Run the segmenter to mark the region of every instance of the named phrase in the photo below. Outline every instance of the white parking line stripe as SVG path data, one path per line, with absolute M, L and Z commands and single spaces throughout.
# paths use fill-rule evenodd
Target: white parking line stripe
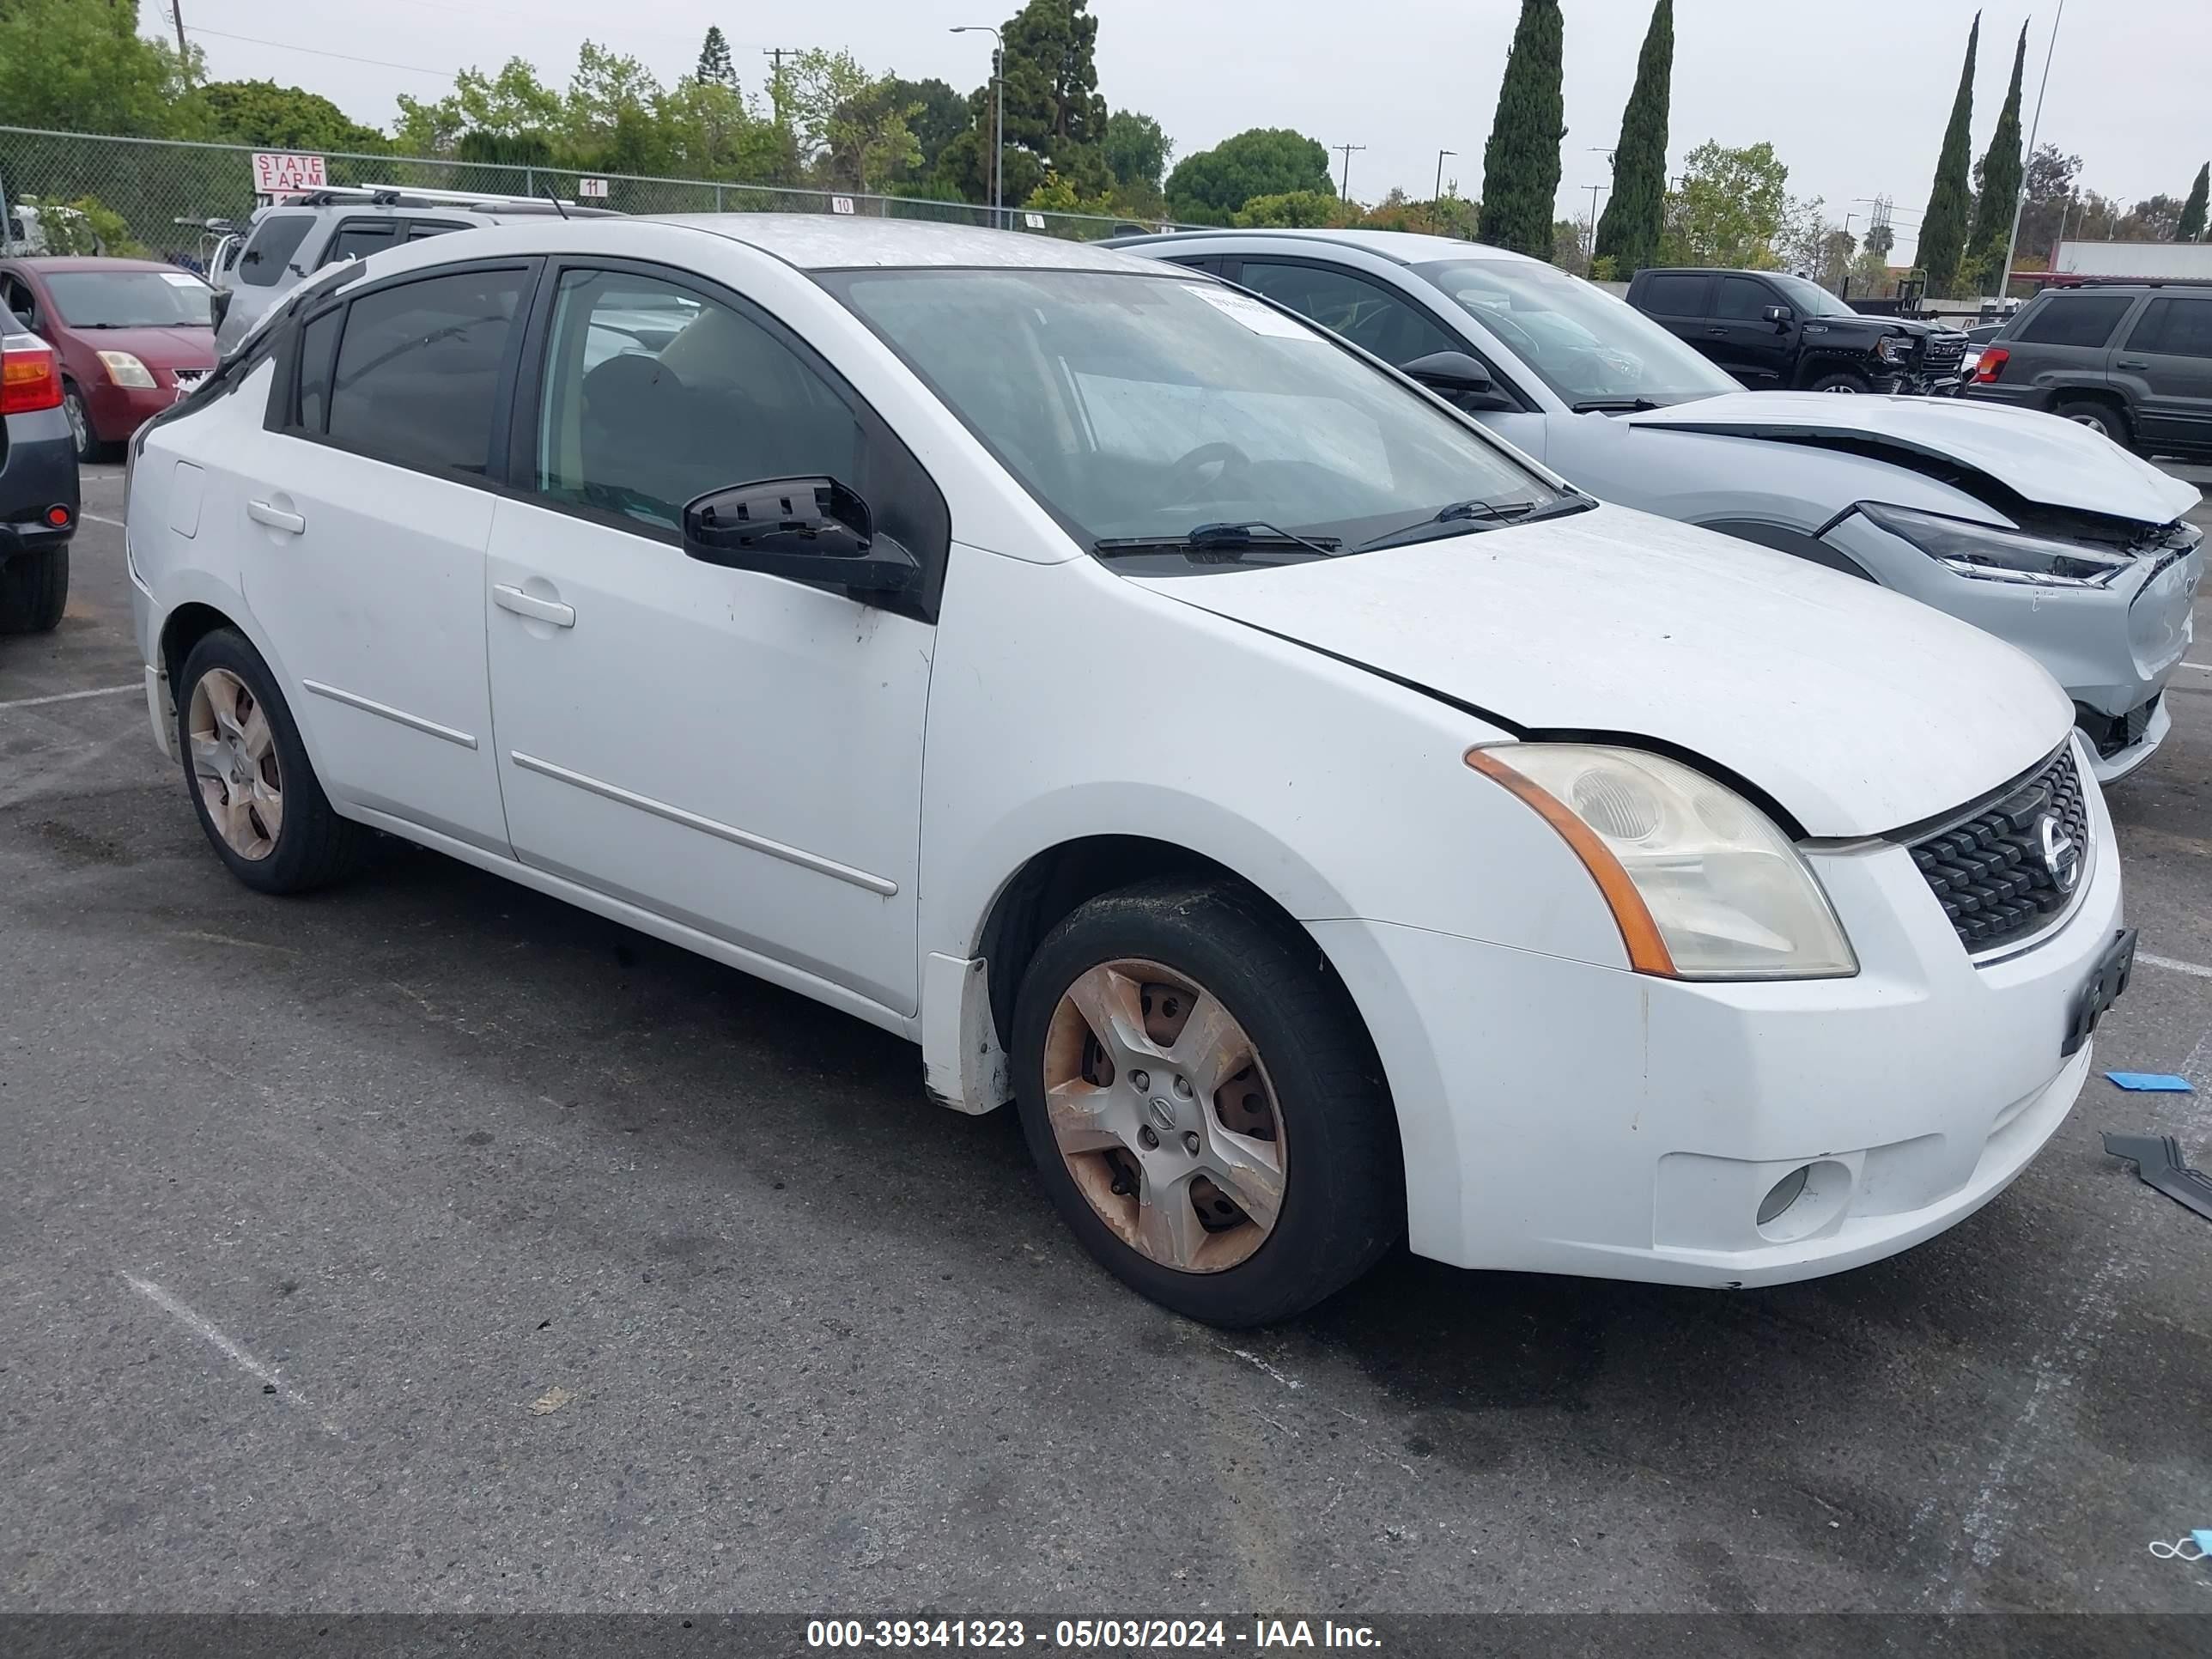
M 33 697 L 0 703 L 0 711 L 49 705 L 128 692 L 143 692 L 143 682 L 131 684 Z
M 2186 660 L 2180 665 L 2203 672 L 2212 673 L 2212 664 L 2202 664 Z
M 128 528 L 124 521 L 94 513 L 81 510 L 79 514 L 80 520 L 86 520 L 118 528 Z
M 2151 966 L 2205 979 L 2212 979 L 2212 967 L 2138 951 L 2136 960 Z
M 218 1350 L 229 1359 L 276 1392 L 287 1403 L 303 1409 L 311 1409 L 307 1401 L 273 1369 L 263 1364 L 213 1324 L 163 1288 L 126 1272 L 121 1275 L 132 1289 L 160 1307 Z M 318 1419 L 327 1432 L 343 1437 L 336 1425 L 326 1419 Z

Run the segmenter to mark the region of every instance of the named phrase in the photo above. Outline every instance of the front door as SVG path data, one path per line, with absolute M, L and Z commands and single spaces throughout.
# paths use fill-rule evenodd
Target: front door
M 1717 278 L 1712 319 L 1707 325 L 1708 356 L 1753 389 L 1785 386 L 1793 360 L 1794 321 L 1777 323 L 1765 319 L 1765 311 L 1785 304 L 1781 295 L 1768 285 L 1753 277 L 1724 273 Z
M 511 262 L 424 276 L 344 297 L 308 320 L 278 368 L 295 376 L 277 416 L 240 457 L 238 488 L 218 492 L 238 518 L 242 592 L 268 638 L 279 646 L 293 712 L 307 737 L 322 784 L 334 796 L 503 854 L 508 842 L 493 756 L 484 634 L 484 564 L 495 503 L 489 484 L 534 264 Z
M 915 910 L 922 733 L 936 631 L 926 617 L 860 603 L 838 592 L 690 558 L 678 532 L 683 504 L 714 489 L 767 479 L 829 476 L 854 487 L 874 510 L 878 527 L 942 570 L 945 511 L 921 469 L 840 380 L 778 325 L 725 291 L 662 268 L 569 266 L 541 303 L 542 368 L 519 403 L 510 476 L 520 488 L 495 514 L 487 580 L 496 749 L 514 845 L 520 859 L 907 1014 L 918 1006 Z
M 2165 295 L 2152 299 L 2113 360 L 2114 378 L 2135 381 L 2138 437 L 2147 445 L 2168 444 L 2194 452 L 2212 448 L 2212 299 Z

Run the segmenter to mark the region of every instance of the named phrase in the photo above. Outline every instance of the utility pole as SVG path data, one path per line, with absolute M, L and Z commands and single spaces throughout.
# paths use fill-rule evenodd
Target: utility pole
M 175 28 L 181 72 L 188 88 L 190 84 L 189 63 L 189 52 L 186 42 L 185 27 L 181 9 L 181 0 L 172 0 L 172 13 Z
M 1997 278 L 1999 309 L 2001 313 L 2017 245 L 2020 222 L 2027 197 L 2027 164 L 2033 161 L 2039 128 L 2040 114 L 2059 27 L 2063 19 L 2064 0 L 2059 0 L 2046 50 L 2046 60 L 2039 86 L 2038 98 L 2023 165 L 2021 188 L 2016 202 L 2005 258 Z
M 1442 200 L 1442 174 L 1443 160 L 1449 156 L 1455 156 L 1458 153 L 1451 150 L 1440 149 L 1438 154 L 1436 185 L 1432 200 Z
M 1006 228 L 1003 210 L 1003 126 L 1005 84 L 1002 35 L 999 28 L 990 26 L 953 26 L 947 31 L 951 33 L 985 32 L 994 36 L 993 80 L 994 93 L 994 125 L 992 171 L 993 222 L 995 228 Z
M 797 57 L 801 48 L 762 48 L 762 55 L 769 57 L 772 60 L 771 100 L 779 124 L 785 118 L 785 104 L 783 85 L 783 58 L 787 56 Z
M 1350 156 L 1355 151 L 1364 151 L 1365 144 L 1346 144 L 1330 147 L 1334 150 L 1340 151 L 1344 154 L 1343 173 L 1343 181 L 1340 186 L 1340 198 L 1348 201 L 1348 173 Z
M 1607 187 L 1600 183 L 1586 186 L 1592 197 L 1589 217 L 1589 233 L 1584 252 L 1585 259 L 1584 275 L 1586 278 L 1589 276 L 1595 259 L 1595 242 L 1598 214 L 1597 204 L 1598 194 Z

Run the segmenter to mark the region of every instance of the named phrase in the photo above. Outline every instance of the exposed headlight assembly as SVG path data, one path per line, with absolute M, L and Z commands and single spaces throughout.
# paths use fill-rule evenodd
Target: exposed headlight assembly
M 97 356 L 113 383 L 119 386 L 150 390 L 156 386 L 155 380 L 143 361 L 134 355 L 119 351 L 99 351 Z
M 1913 342 L 1909 337 L 1897 336 L 1885 336 L 1875 343 L 1875 356 L 1885 363 L 1896 364 L 1905 362 L 1911 356 Z
M 1680 763 L 1638 750 L 1577 744 L 1523 743 L 1469 750 L 1466 763 L 1508 788 L 1551 823 L 1588 868 L 1613 915 L 1635 970 L 1686 980 L 1750 980 L 1846 976 L 1857 973 L 1857 961 L 1818 880 L 1790 841 L 1764 813 L 1737 794 Z
M 1871 522 L 1897 536 L 1960 574 L 1995 580 L 2065 587 L 2106 586 L 2136 562 L 2124 553 L 1894 506 L 1860 502 L 1858 509 Z

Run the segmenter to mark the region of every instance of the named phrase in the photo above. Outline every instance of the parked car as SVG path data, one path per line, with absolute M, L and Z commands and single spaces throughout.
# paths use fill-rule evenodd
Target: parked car
M 1813 1276 L 1881 1257 L 1950 1226 L 2009 1183 L 2067 1115 L 2130 959 L 2115 840 L 2064 695 L 2033 661 L 1986 633 L 1812 564 L 1589 498 L 1345 343 L 1212 279 L 1095 246 L 951 226 L 754 214 L 502 226 L 400 251 L 307 283 L 205 388 L 141 436 L 126 507 L 149 708 L 216 855 L 249 887 L 287 894 L 332 880 L 378 828 L 789 988 L 919 1042 L 928 1091 L 969 1112 L 1014 1097 L 1045 1188 L 1086 1248 L 1164 1305 L 1225 1325 L 1279 1318 L 1354 1279 L 1398 1237 L 1445 1262 L 1730 1287 Z M 590 357 L 601 313 L 691 316 L 658 351 Z
M 234 250 L 222 250 L 216 313 L 218 349 L 226 353 L 235 349 L 254 325 L 302 279 L 325 266 L 463 229 L 539 217 L 601 217 L 619 216 L 548 198 L 517 197 L 372 185 L 318 189 L 256 212 L 243 240 Z
M 2004 322 L 2001 320 L 1972 325 L 1964 331 L 1966 344 L 1960 362 L 1954 395 L 1964 395 L 1966 388 L 1972 380 L 1983 348 L 1996 337 L 2004 326 Z
M 2198 529 L 2184 517 L 2199 492 L 2094 437 L 2047 418 L 1940 399 L 1747 393 L 1739 383 L 1630 305 L 1540 260 L 1443 238 L 1370 231 L 1220 231 L 1152 237 L 1119 243 L 1130 252 L 1214 272 L 1326 325 L 1437 391 L 1480 422 L 1603 499 L 1726 532 L 1892 588 L 1987 629 L 2033 654 L 2068 689 L 2100 779 L 2110 783 L 2142 763 L 2171 729 L 2162 696 L 2191 641 L 2193 598 L 2204 568 Z
M 2212 284 L 2139 283 L 2045 290 L 2014 317 L 1982 352 L 1966 395 L 1973 400 L 2044 410 L 2095 428 L 2117 443 L 2142 453 L 2196 457 L 2212 455 Z
M 1808 278 L 1767 271 L 1652 268 L 1638 271 L 1629 284 L 1626 301 L 1751 388 L 1801 390 L 1831 393 L 1924 392 L 1948 389 L 1966 344 L 1960 331 L 1900 317 L 1863 315 Z
M 0 253 L 32 256 L 73 252 L 102 253 L 106 250 L 87 215 L 77 208 L 55 204 L 34 204 L 16 203 L 9 204 Z
M 63 377 L 64 411 L 82 461 L 93 462 L 132 434 L 144 420 L 171 405 L 214 368 L 216 359 L 209 286 L 197 276 L 157 262 L 134 259 L 58 257 L 0 260 L 0 299 L 58 353 Z
M 52 348 L 28 331 L 4 304 L 0 304 L 0 633 L 43 632 L 57 627 L 65 609 L 69 583 L 68 544 L 76 527 L 80 498 L 75 447 L 62 410 L 63 393 L 59 362 Z

